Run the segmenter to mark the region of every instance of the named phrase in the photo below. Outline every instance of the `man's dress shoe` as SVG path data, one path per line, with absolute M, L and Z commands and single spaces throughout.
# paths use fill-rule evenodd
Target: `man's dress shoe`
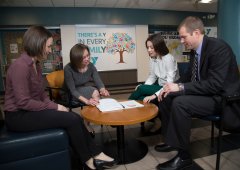
M 87 170 L 95 170 L 93 169 L 92 169 L 85 164 L 84 164 L 82 168 L 80 169 Z
M 158 169 L 156 170 L 179 170 L 184 169 L 193 165 L 191 164 L 193 163 L 191 157 L 190 157 L 186 159 L 182 159 L 179 155 L 178 153 L 175 157 L 168 161 L 158 165 L 156 168 Z
M 105 168 L 110 168 L 117 164 L 117 161 L 113 160 L 114 161 L 107 161 L 96 159 L 94 159 L 94 163 L 93 161 L 95 167 L 96 167 L 97 170 L 103 170 Z
M 95 131 L 94 130 L 89 132 L 92 138 L 96 137 L 95 136 Z
M 157 145 L 155 146 L 155 150 L 158 152 L 168 152 L 176 150 L 176 149 L 166 144 L 160 144 L 162 145 Z

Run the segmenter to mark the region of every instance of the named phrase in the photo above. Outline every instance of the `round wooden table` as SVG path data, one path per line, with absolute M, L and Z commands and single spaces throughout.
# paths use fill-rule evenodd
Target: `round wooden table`
M 106 149 L 106 153 L 114 157 L 118 158 L 120 164 L 125 164 L 134 162 L 139 160 L 143 158 L 148 152 L 148 148 L 146 144 L 136 139 L 133 139 L 125 141 L 124 136 L 124 125 L 131 125 L 143 122 L 149 120 L 153 118 L 158 114 L 158 110 L 157 106 L 151 103 L 146 103 L 148 104 L 144 104 L 144 107 L 133 108 L 114 111 L 104 112 L 99 111 L 96 107 L 90 106 L 84 106 L 81 112 L 82 117 L 88 121 L 96 124 L 103 125 L 107 125 L 116 126 L 117 130 L 117 149 L 113 150 L 114 146 L 116 149 L 116 142 L 113 141 Z M 139 103 L 143 104 L 140 100 Z

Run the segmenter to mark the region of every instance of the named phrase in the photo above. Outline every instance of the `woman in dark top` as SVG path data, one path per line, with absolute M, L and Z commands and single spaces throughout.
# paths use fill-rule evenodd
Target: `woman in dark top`
M 109 96 L 109 93 L 104 86 L 104 85 L 100 77 L 96 68 L 90 61 L 90 51 L 88 47 L 89 46 L 83 45 L 85 44 L 78 43 L 71 48 L 70 53 L 70 63 L 67 64 L 64 68 L 64 88 L 69 90 L 73 97 L 73 103 L 80 102 L 85 103 L 83 104 L 95 106 L 99 103 L 100 95 L 105 96 Z M 86 127 L 93 137 L 95 133 L 89 122 L 85 121 L 84 122 L 84 123 Z M 65 94 L 64 96 L 69 96 Z
M 94 106 L 98 104 L 98 100 L 100 99 L 100 95 L 105 96 L 109 96 L 109 93 L 104 86 L 104 85 L 98 73 L 96 68 L 90 61 L 90 52 L 88 46 L 79 43 L 73 46 L 70 51 L 70 63 L 68 64 L 64 67 L 64 83 L 65 87 L 69 89 L 71 93 L 74 97 L 75 101 L 79 101 L 85 103 L 86 105 L 90 105 Z
M 30 131 L 53 128 L 64 128 L 68 133 L 71 146 L 76 152 L 78 157 L 87 168 L 93 169 L 97 169 L 114 165 L 115 163 L 114 159 L 106 155 L 97 147 L 83 124 L 82 118 L 77 114 L 73 112 L 68 112 L 67 108 L 59 104 L 57 104 L 51 101 L 46 94 L 42 85 L 43 81 L 41 69 L 39 63 L 42 59 L 46 59 L 49 52 L 50 54 L 53 40 L 51 33 L 42 26 L 31 26 L 25 33 L 23 39 L 23 47 L 24 51 L 20 56 L 9 68 L 7 72 L 6 83 L 5 101 L 4 106 L 6 126 L 9 130 L 16 131 Z

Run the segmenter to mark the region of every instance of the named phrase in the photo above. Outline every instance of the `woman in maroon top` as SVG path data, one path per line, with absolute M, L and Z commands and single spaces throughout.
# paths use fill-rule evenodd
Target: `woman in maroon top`
M 78 155 L 79 158 L 87 168 L 94 169 L 100 169 L 103 167 L 107 167 L 112 166 L 116 163 L 114 159 L 104 154 L 95 144 L 89 133 L 83 124 L 82 118 L 77 114 L 73 112 L 68 112 L 67 108 L 50 100 L 44 90 L 42 74 L 39 62 L 44 59 L 46 59 L 48 54 L 53 50 L 51 48 L 53 40 L 51 33 L 48 30 L 41 26 L 31 26 L 25 33 L 23 39 L 23 47 L 24 51 L 20 56 L 8 69 L 6 80 L 6 87 L 4 108 L 6 125 L 9 130 L 16 131 L 29 131 L 53 128 L 65 128 L 69 136 L 71 145 Z

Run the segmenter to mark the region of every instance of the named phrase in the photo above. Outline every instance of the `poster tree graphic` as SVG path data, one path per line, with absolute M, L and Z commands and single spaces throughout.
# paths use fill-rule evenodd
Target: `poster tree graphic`
M 112 33 L 112 34 L 109 38 L 106 45 L 106 51 L 111 54 L 114 54 L 119 53 L 120 59 L 119 58 L 119 63 L 125 63 L 123 59 L 123 53 L 124 51 L 129 53 L 133 53 L 135 49 L 135 43 L 133 41 L 132 37 L 131 37 L 126 33 Z

